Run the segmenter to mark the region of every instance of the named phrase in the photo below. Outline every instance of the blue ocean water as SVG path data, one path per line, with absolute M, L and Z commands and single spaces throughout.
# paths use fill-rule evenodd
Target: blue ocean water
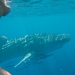
M 32 6 L 33 5 L 29 5 L 28 7 L 28 4 L 24 6 L 24 3 L 23 6 L 21 5 L 22 3 L 21 4 L 22 0 L 19 4 L 19 2 L 9 2 L 9 4 L 11 8 L 11 13 L 6 16 L 7 17 L 2 17 L 0 20 L 0 36 L 4 36 L 3 35 L 7 36 L 8 39 L 11 39 L 17 37 L 23 36 L 27 34 L 40 33 L 59 33 L 70 34 L 71 38 L 70 42 L 69 42 L 64 46 L 60 49 L 55 51 L 54 51 L 52 56 L 44 60 L 42 64 L 38 64 L 29 66 L 29 67 L 22 70 L 17 71 L 18 68 L 9 67 L 5 68 L 4 69 L 8 71 L 13 75 L 75 75 L 75 44 L 74 39 L 75 41 L 75 34 L 74 36 L 75 32 L 75 7 L 74 3 L 75 3 L 73 0 L 69 1 L 71 0 L 65 0 L 65 2 L 63 2 L 63 0 L 53 0 L 52 5 L 53 6 L 49 8 L 49 6 L 45 5 L 47 1 L 44 0 L 43 2 L 44 2 L 43 6 L 45 7 L 40 7 L 42 6 L 41 3 L 38 3 Z M 14 61 L 19 61 L 18 57 L 17 59 L 14 59 Z M 20 68 L 25 65 L 23 65 L 23 64 L 18 67 Z M 4 65 L 5 65 L 5 63 L 1 64 Z M 57 8 L 57 4 L 58 2 L 58 6 Z M 55 10 L 52 9 L 56 8 L 55 9 Z M 32 11 L 30 10 L 33 9 Z M 56 1 L 56 3 L 54 2 Z M 40 12 L 40 16 L 39 14 Z M 31 6 L 33 7 L 30 7 Z M 37 9 L 34 9 L 35 8 Z M 8 62 L 9 64 L 9 61 Z

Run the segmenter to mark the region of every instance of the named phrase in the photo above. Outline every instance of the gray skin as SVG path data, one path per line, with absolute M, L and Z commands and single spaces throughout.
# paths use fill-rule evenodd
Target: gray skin
M 27 54 L 32 52 L 34 56 L 36 56 L 37 59 L 41 57 L 43 54 L 44 56 L 45 55 L 54 51 L 61 48 L 65 43 L 69 42 L 70 38 L 71 37 L 67 34 L 56 34 L 42 33 L 37 33 L 39 34 L 25 35 L 24 37 L 12 39 L 7 41 L 6 44 L 4 44 L 0 50 L 0 62 L 5 62 L 3 61 L 9 60 L 13 58 L 14 58 L 27 55 Z M 41 54 L 42 54 L 42 55 L 38 55 Z M 33 59 L 35 59 L 34 57 Z

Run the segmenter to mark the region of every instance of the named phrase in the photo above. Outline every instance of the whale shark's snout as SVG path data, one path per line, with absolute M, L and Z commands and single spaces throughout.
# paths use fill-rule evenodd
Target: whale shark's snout
M 55 36 L 55 41 L 57 41 L 61 43 L 62 41 L 64 43 L 65 41 L 65 43 L 69 41 L 70 39 L 70 35 L 68 34 L 58 34 L 56 38 Z
M 63 42 L 63 44 L 69 42 L 70 38 L 70 35 L 68 34 L 53 34 L 55 35 L 50 35 L 47 37 L 48 41 L 54 43 L 58 44 L 58 43 L 62 44 Z

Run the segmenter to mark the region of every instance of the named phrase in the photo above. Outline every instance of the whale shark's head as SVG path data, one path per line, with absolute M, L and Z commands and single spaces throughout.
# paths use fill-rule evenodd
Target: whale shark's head
M 44 39 L 45 43 L 54 44 L 63 44 L 67 43 L 70 39 L 70 35 L 68 34 L 48 34 L 48 35 L 44 37 Z
M 44 52 L 48 52 L 46 51 L 51 52 L 55 50 L 59 49 L 65 44 L 68 42 L 69 42 L 70 38 L 70 35 L 68 34 L 48 34 L 42 33 L 44 34 L 35 34 L 33 40 L 30 40 L 34 42 L 32 42 L 34 44 L 31 46 L 31 50 L 32 48 L 35 49 L 36 52 L 42 52 L 40 51 Z M 31 43 L 31 42 L 30 42 L 30 43 Z

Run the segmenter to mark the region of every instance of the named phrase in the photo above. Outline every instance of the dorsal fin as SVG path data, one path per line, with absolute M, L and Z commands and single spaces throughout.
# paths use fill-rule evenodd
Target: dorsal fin
M 0 50 L 5 43 L 6 45 L 7 39 L 7 37 L 3 36 L 1 37 L 0 38 Z

